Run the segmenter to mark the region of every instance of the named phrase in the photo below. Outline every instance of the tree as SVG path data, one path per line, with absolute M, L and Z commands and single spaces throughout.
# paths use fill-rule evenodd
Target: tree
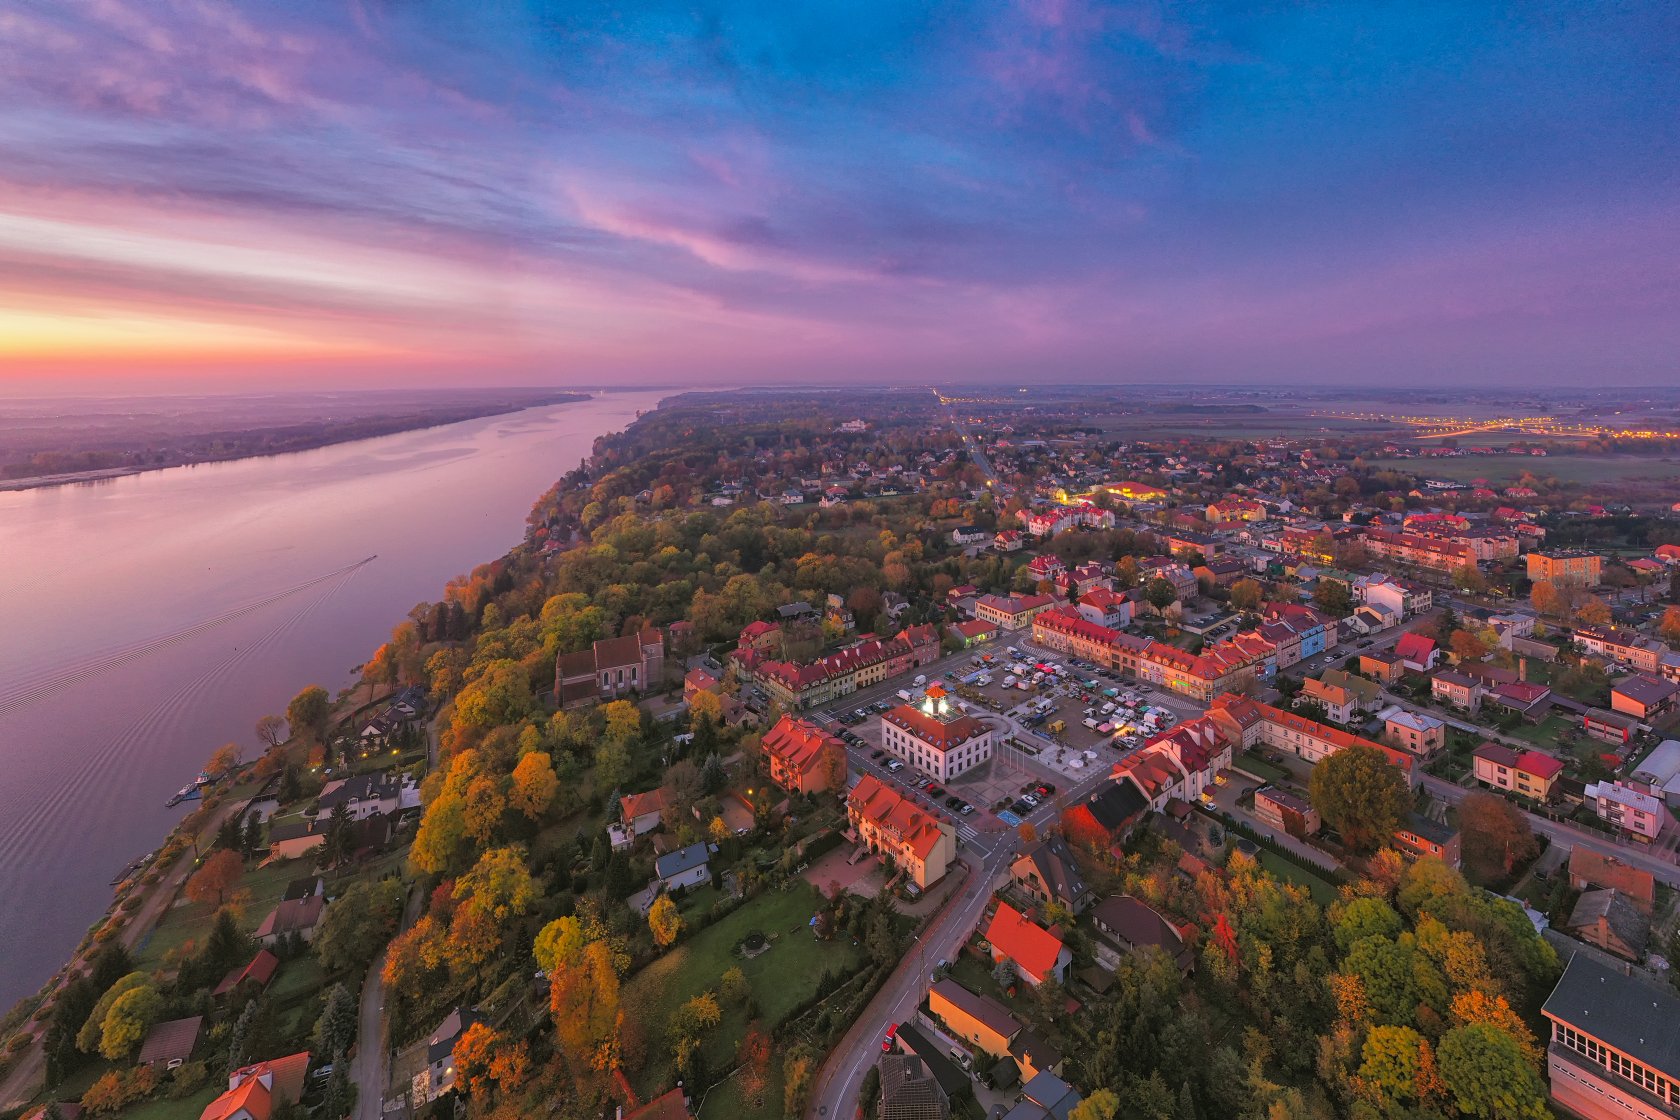
M 1577 622 L 1587 625 L 1598 626 L 1606 626 L 1610 624 L 1612 615 L 1609 605 L 1599 596 L 1588 596 L 1574 609 L 1574 617 Z
M 126 974 L 111 984 L 95 1003 L 77 1033 L 76 1046 L 82 1053 L 94 1053 L 99 1047 L 105 1019 L 111 1006 L 126 993 L 151 984 L 150 976 L 138 971 Z
M 1542 615 L 1554 615 L 1559 612 L 1562 602 L 1562 597 L 1553 582 L 1548 580 L 1535 581 L 1530 590 L 1530 601 L 1535 610 Z
M 536 897 L 536 890 L 522 852 L 516 848 L 504 847 L 485 852 L 473 867 L 456 881 L 452 896 L 458 904 L 457 915 L 463 912 L 476 912 L 499 926 L 510 924 L 529 910 Z
M 218 908 L 224 904 L 229 894 L 242 876 L 243 870 L 243 861 L 238 851 L 223 849 L 212 854 L 194 874 L 186 885 L 186 894 L 192 901 Z
M 1488 587 L 1488 582 L 1478 565 L 1472 562 L 1455 567 L 1451 573 L 1453 584 L 1461 591 L 1474 594 L 1484 593 Z
M 490 1084 L 490 1071 L 494 1054 L 502 1040 L 495 1030 L 481 1022 L 472 1024 L 458 1039 L 452 1052 L 458 1076 L 468 1094 L 476 1097 L 488 1091 Z
M 326 994 L 323 1009 L 315 1024 L 314 1039 L 316 1052 L 335 1062 L 342 1061 L 354 1041 L 358 1025 L 358 1009 L 356 1000 L 343 983 L 335 983 Z
M 125 1058 L 138 1048 L 148 1032 L 161 1016 L 165 1005 L 162 997 L 152 986 L 144 985 L 125 992 L 112 1003 L 104 1019 L 99 1047 L 101 1055 L 113 1061 Z
M 1354 602 L 1351 591 L 1345 583 L 1335 579 L 1319 579 L 1313 593 L 1314 604 L 1320 609 L 1336 618 L 1345 618 L 1353 612 Z
M 1263 597 L 1263 588 L 1259 582 L 1246 577 L 1236 581 L 1230 588 L 1230 604 L 1233 608 L 1248 613 L 1255 613 L 1259 610 Z
M 353 820 L 347 802 L 339 802 L 329 817 L 325 837 L 322 847 L 321 864 L 328 868 L 336 868 L 350 855 L 353 842 Z
M 219 778 L 227 774 L 239 764 L 242 750 L 237 743 L 229 742 L 216 749 L 211 755 L 204 766 L 204 770 L 211 778 Z
M 605 721 L 605 735 L 607 739 L 622 745 L 628 745 L 641 735 L 641 712 L 634 703 L 624 700 L 616 700 L 608 703 L 603 710 Z
M 1113 1090 L 1104 1088 L 1096 1090 L 1068 1113 L 1068 1120 L 1115 1120 L 1119 1109 L 1119 1098 Z
M 1504 799 L 1492 793 L 1477 791 L 1468 794 L 1459 806 L 1459 822 L 1466 865 L 1484 882 L 1503 874 L 1509 874 L 1514 867 L 1538 854 L 1538 844 L 1526 815 Z
M 323 913 L 312 945 L 322 965 L 330 971 L 365 972 L 379 952 L 397 932 L 401 920 L 405 889 L 399 879 L 353 882 Z
M 529 676 L 519 663 L 510 659 L 499 659 L 490 662 L 476 678 L 461 688 L 456 698 L 455 721 L 468 727 L 485 729 L 516 724 L 530 714 L 534 707 Z
M 1163 577 L 1153 577 L 1146 583 L 1144 590 L 1145 600 L 1159 612 L 1164 612 L 1178 600 L 1178 592 L 1172 583 Z
M 1403 1026 L 1375 1026 L 1368 1032 L 1361 1052 L 1362 1064 L 1358 1073 L 1361 1081 L 1380 1095 L 1383 1104 L 1388 1107 L 1417 1100 L 1423 1051 L 1428 1048 L 1428 1043 L 1415 1029 Z
M 1333 826 L 1352 850 L 1366 853 L 1374 851 L 1393 836 L 1395 828 L 1410 806 L 1408 786 L 1398 767 L 1389 762 L 1387 756 L 1375 746 L 1355 744 L 1337 751 L 1315 765 L 1309 783 L 1310 799 L 1325 821 Z
M 704 689 L 696 692 L 689 702 L 689 708 L 691 725 L 702 719 L 709 719 L 715 725 L 722 721 L 722 707 L 721 698 L 715 693 Z
M 732 966 L 723 973 L 720 979 L 719 994 L 724 1001 L 732 1005 L 743 1004 L 750 993 L 750 989 L 742 971 L 738 966 Z
M 1452 632 L 1449 642 L 1449 646 L 1456 660 L 1460 662 L 1481 660 L 1489 651 L 1488 647 L 1479 636 L 1469 630 L 1457 629 Z
M 619 983 L 608 946 L 604 942 L 594 941 L 584 946 L 573 960 L 560 960 L 551 972 L 550 1006 L 556 1029 L 556 1047 L 576 1070 L 608 1071 L 618 1065 L 618 1039 L 622 1015 L 619 1004 Z
M 1452 1029 L 1442 1036 L 1436 1052 L 1440 1076 L 1445 1088 L 1460 1111 L 1483 1120 L 1543 1120 L 1550 1115 L 1545 1102 L 1545 1090 L 1534 1068 L 1524 1057 L 1516 1040 L 1507 1032 L 1489 1024 L 1476 1023 Z
M 720 792 L 728 785 L 728 775 L 718 755 L 714 753 L 707 756 L 700 770 L 700 788 L 704 795 L 711 796 Z
M 279 715 L 269 714 L 259 718 L 255 726 L 256 737 L 271 750 L 280 746 L 287 737 L 287 724 L 285 719 Z
M 653 904 L 648 913 L 648 922 L 656 944 L 662 948 L 671 945 L 681 933 L 684 924 L 675 904 L 668 895 L 661 895 Z
M 533 821 L 540 821 L 553 804 L 559 789 L 559 780 L 555 772 L 551 755 L 533 750 L 520 759 L 513 772 L 512 779 L 511 803 L 515 809 Z
M 323 742 L 330 714 L 330 698 L 326 689 L 316 684 L 302 689 L 287 706 L 286 719 L 293 735 L 307 736 L 317 743 Z

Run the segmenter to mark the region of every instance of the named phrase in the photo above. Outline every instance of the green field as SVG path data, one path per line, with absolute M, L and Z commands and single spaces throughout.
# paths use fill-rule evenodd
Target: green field
M 648 1038 L 648 1060 L 633 1080 L 637 1090 L 646 1100 L 675 1081 L 664 1035 L 667 1023 L 680 1005 L 701 992 L 717 989 L 723 972 L 738 965 L 747 979 L 764 1028 L 771 1028 L 816 991 L 823 972 L 850 975 L 863 959 L 863 952 L 843 934 L 828 942 L 817 942 L 807 924 L 821 901 L 816 889 L 800 879 L 791 890 L 767 892 L 677 946 L 631 977 L 622 988 L 621 1005 L 640 1022 Z M 746 1015 L 741 1007 L 725 1007 L 722 1023 L 706 1038 L 703 1053 L 708 1068 L 721 1069 L 731 1063 L 746 1026 Z M 762 932 L 772 943 L 768 951 L 751 960 L 742 959 L 734 949 L 752 931 Z
M 1555 478 L 1563 482 L 1586 484 L 1640 480 L 1680 483 L 1680 461 L 1627 455 L 1581 455 L 1536 457 L 1510 455 L 1484 456 L 1448 459 L 1373 459 L 1365 461 L 1372 469 L 1392 469 L 1427 477 L 1466 482 L 1482 477 L 1500 485 L 1514 484 L 1525 470 L 1540 479 Z
M 138 955 L 138 962 L 144 967 L 158 967 L 169 953 L 190 942 L 197 942 L 208 934 L 215 909 L 209 905 L 187 901 L 183 894 L 152 931 Z M 236 894 L 247 894 L 247 899 L 240 913 L 239 925 L 246 932 L 252 932 L 279 902 L 289 881 L 310 874 L 308 860 L 283 862 L 245 872 L 234 890 Z
M 1332 882 L 1309 872 L 1262 846 L 1258 861 L 1263 868 L 1278 878 L 1305 887 L 1310 891 L 1315 902 L 1322 906 L 1327 906 L 1338 898 L 1338 889 Z

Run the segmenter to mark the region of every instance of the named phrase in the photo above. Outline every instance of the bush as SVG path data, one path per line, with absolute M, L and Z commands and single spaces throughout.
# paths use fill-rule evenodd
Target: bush
M 170 1100 L 178 1100 L 193 1095 L 209 1081 L 209 1071 L 205 1062 L 196 1061 L 183 1064 L 174 1071 L 166 1094 Z

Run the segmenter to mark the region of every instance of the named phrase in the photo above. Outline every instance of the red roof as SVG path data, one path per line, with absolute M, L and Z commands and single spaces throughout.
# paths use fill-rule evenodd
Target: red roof
M 231 970 L 213 992 L 213 996 L 221 996 L 233 990 L 241 984 L 248 980 L 265 987 L 271 980 L 278 966 L 278 958 L 267 949 L 261 949 L 247 966 Z
M 1056 936 L 1028 919 L 1006 902 L 1000 902 L 997 910 L 983 935 L 993 946 L 994 952 L 1012 961 L 1025 974 L 1037 982 L 1052 974 L 1064 945 Z
M 844 752 L 844 746 L 841 741 L 825 732 L 810 722 L 784 714 L 762 739 L 762 748 L 767 755 L 777 758 L 793 772 L 802 775 L 813 772 L 835 751 Z
M 1410 632 L 1399 638 L 1394 651 L 1407 661 L 1419 664 L 1425 664 L 1435 649 L 1435 641 L 1423 635 L 1415 632 Z
M 1564 764 L 1557 758 L 1532 750 L 1522 752 L 1516 761 L 1519 769 L 1545 779 L 1555 778 L 1564 768 Z

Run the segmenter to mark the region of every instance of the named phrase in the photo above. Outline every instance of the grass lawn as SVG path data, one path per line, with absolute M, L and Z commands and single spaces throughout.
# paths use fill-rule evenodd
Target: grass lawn
M 325 970 L 314 956 L 310 955 L 288 961 L 282 965 L 277 976 L 268 991 L 268 998 L 275 1003 L 283 1003 L 302 996 L 321 987 L 325 979 Z
M 1322 906 L 1327 906 L 1338 898 L 1338 888 L 1332 882 L 1313 874 L 1282 858 L 1267 848 L 1261 847 L 1259 857 L 1260 865 L 1278 878 L 1305 887 L 1310 891 L 1315 902 Z
M 716 990 L 722 973 L 734 965 L 742 968 L 765 1028 L 776 1025 L 815 990 L 824 971 L 848 975 L 864 957 L 861 949 L 842 936 L 825 943 L 816 941 L 806 925 L 820 901 L 816 889 L 800 880 L 792 890 L 767 892 L 680 944 L 630 978 L 623 986 L 620 1004 L 644 1026 L 648 1039 L 648 1060 L 633 1081 L 645 1100 L 674 1082 L 664 1027 L 681 1003 L 706 990 Z M 719 1068 L 731 1061 L 747 1022 L 740 1007 L 727 1007 L 722 1022 L 707 1038 L 703 1054 L 709 1068 Z M 745 961 L 735 953 L 735 946 L 753 930 L 773 940 L 769 951 Z
M 1372 469 L 1392 469 L 1463 482 L 1482 477 L 1501 485 L 1514 484 L 1525 469 L 1541 479 L 1552 477 L 1564 482 L 1587 484 L 1636 479 L 1663 479 L 1672 477 L 1675 468 L 1672 460 L 1634 455 L 1582 455 L 1534 457 L 1533 456 L 1472 456 L 1456 459 L 1373 459 L 1366 462 Z
M 1248 751 L 1240 756 L 1241 769 L 1271 781 L 1286 781 L 1291 777 L 1290 772 L 1267 761 L 1254 751 Z
M 197 941 L 208 934 L 215 910 L 207 904 L 185 901 L 184 894 L 176 905 L 170 908 L 148 938 L 137 959 L 142 967 L 153 967 L 161 963 L 168 954 L 190 941 Z M 290 880 L 309 874 L 305 861 L 287 861 L 246 872 L 235 889 L 249 897 L 238 920 L 244 932 L 252 932 L 278 903 Z
M 784 1086 L 781 1063 L 772 1059 L 763 1098 L 758 1108 L 753 1108 L 743 1099 L 738 1076 L 732 1077 L 713 1088 L 705 1098 L 699 1114 L 701 1120 L 779 1120 L 783 1116 Z
M 206 1087 L 189 1097 L 178 1100 L 170 1100 L 161 1097 L 132 1107 L 115 1114 L 123 1120 L 173 1120 L 200 1115 L 204 1109 L 224 1088 L 223 1084 L 217 1083 Z

